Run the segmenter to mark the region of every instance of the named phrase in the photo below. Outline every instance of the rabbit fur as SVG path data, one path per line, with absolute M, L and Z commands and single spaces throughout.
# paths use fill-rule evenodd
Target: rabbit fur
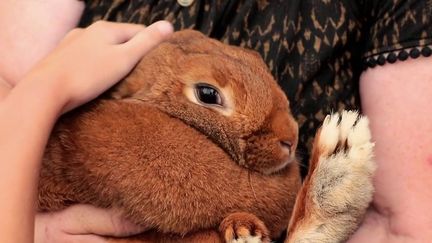
M 96 100 L 63 116 L 56 125 L 49 140 L 43 159 L 39 188 L 38 209 L 42 211 L 56 211 L 77 203 L 91 204 L 98 207 L 119 209 L 124 217 L 136 224 L 152 229 L 139 236 L 125 239 L 110 239 L 114 242 L 219 242 L 234 240 L 242 236 L 238 225 L 253 226 L 248 228 L 250 236 L 257 235 L 261 236 L 260 242 L 279 237 L 287 228 L 293 209 L 297 210 L 290 225 L 289 232 L 298 237 L 294 231 L 303 230 L 316 222 L 304 220 L 312 217 L 300 204 L 316 209 L 315 215 L 321 209 L 314 204 L 313 192 L 314 180 L 303 186 L 295 207 L 296 195 L 302 185 L 295 157 L 295 149 L 297 145 L 298 127 L 289 110 L 289 102 L 257 53 L 239 47 L 229 46 L 209 38 L 195 31 L 188 30 L 177 32 L 168 40 L 150 52 L 123 81 Z M 357 225 L 373 189 L 365 190 L 367 195 L 353 217 Z M 334 237 L 345 238 L 354 230 L 345 226 L 343 219 L 340 223 L 345 231 Z
M 182 235 L 201 229 L 217 228 L 225 216 L 233 212 L 244 211 L 252 213 L 268 224 L 272 236 L 277 236 L 286 228 L 300 182 L 297 165 L 293 162 L 298 130 L 296 123 L 290 114 L 287 100 L 258 55 L 240 48 L 229 47 L 195 32 L 184 31 L 179 33 L 146 56 L 126 79 L 111 92 L 112 99 L 100 99 L 63 117 L 55 128 L 47 147 L 42 167 L 39 200 L 39 210 L 57 210 L 74 203 L 87 203 L 102 207 L 114 207 L 122 209 L 125 217 L 138 224 L 149 226 L 163 233 L 173 233 Z M 189 97 L 197 83 L 207 83 L 217 88 L 224 99 L 224 106 L 205 106 Z M 291 152 L 280 145 L 281 140 L 291 144 Z

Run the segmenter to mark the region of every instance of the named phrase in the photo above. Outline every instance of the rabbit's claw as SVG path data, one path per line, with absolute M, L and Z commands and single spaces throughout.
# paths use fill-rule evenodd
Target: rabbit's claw
M 346 240 L 358 226 L 372 198 L 373 191 L 372 176 L 375 169 L 375 164 L 372 159 L 374 145 L 371 141 L 371 135 L 367 118 L 360 116 L 357 112 L 349 111 L 344 111 L 340 114 L 334 114 L 327 116 L 315 140 L 310 163 L 309 173 L 299 194 L 289 228 L 287 242 L 299 242 L 303 240 L 310 242 L 340 242 Z
M 340 114 L 335 114 L 327 117 L 319 134 L 318 149 L 321 153 L 314 171 L 312 183 L 313 198 L 325 215 L 333 216 L 336 213 L 341 213 L 357 209 L 363 209 L 367 207 L 372 197 L 373 188 L 371 179 L 375 169 L 375 165 L 372 159 L 374 145 L 371 141 L 371 134 L 369 128 L 368 118 L 359 116 L 357 112 L 345 111 Z
M 233 213 L 224 219 L 220 225 L 219 230 L 226 243 L 269 243 L 270 241 L 269 234 L 268 230 L 262 221 L 255 216 L 251 214 L 247 213 Z

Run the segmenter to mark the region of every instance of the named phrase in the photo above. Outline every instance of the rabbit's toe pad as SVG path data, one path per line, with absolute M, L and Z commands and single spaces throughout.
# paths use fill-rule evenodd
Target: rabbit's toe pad
M 251 214 L 247 213 L 233 213 L 224 219 L 220 226 L 220 232 L 224 238 L 227 243 L 265 243 L 270 242 L 269 234 L 268 230 L 262 221 L 255 216 Z
M 342 213 L 352 209 L 365 209 L 370 201 L 372 196 L 373 188 L 371 178 L 375 169 L 375 164 L 372 159 L 374 145 L 371 141 L 371 136 L 368 124 L 368 119 L 357 114 L 357 112 L 349 111 L 345 111 L 340 114 L 335 114 L 328 116 L 325 120 L 320 133 L 318 143 L 320 153 L 319 159 L 313 180 L 313 184 L 314 198 L 323 211 L 331 214 Z

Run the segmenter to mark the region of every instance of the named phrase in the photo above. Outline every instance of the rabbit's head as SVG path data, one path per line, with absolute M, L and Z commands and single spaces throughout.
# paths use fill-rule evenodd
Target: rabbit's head
M 204 134 L 216 144 L 222 148 L 241 166 L 266 174 L 270 174 L 278 171 L 294 160 L 295 151 L 297 144 L 298 126 L 290 113 L 288 100 L 271 75 L 262 59 L 257 53 L 240 48 L 226 45 L 214 40 L 207 38 L 199 32 L 188 30 L 175 33 L 171 39 L 162 44 L 151 52 L 139 63 L 134 72 L 127 77 L 125 82 L 120 83 L 111 94 L 115 98 L 131 98 L 141 100 L 178 119 Z

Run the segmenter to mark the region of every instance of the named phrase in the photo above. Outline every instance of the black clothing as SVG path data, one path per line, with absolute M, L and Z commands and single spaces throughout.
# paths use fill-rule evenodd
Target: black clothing
M 148 25 L 158 20 L 166 19 L 174 24 L 176 30 L 192 28 L 227 43 L 254 49 L 260 53 L 291 102 L 291 108 L 300 125 L 299 155 L 304 158 L 303 164 L 307 163 L 307 155 L 315 132 L 327 113 L 344 109 L 359 109 L 359 100 L 358 83 L 360 74 L 364 69 L 412 58 L 431 55 L 431 49 L 427 46 L 432 44 L 432 0 L 237 0 L 195 0 L 190 7 L 182 7 L 174 0 L 92 0 L 88 2 L 80 25 L 84 27 L 99 19 L 121 22 L 130 22 Z

